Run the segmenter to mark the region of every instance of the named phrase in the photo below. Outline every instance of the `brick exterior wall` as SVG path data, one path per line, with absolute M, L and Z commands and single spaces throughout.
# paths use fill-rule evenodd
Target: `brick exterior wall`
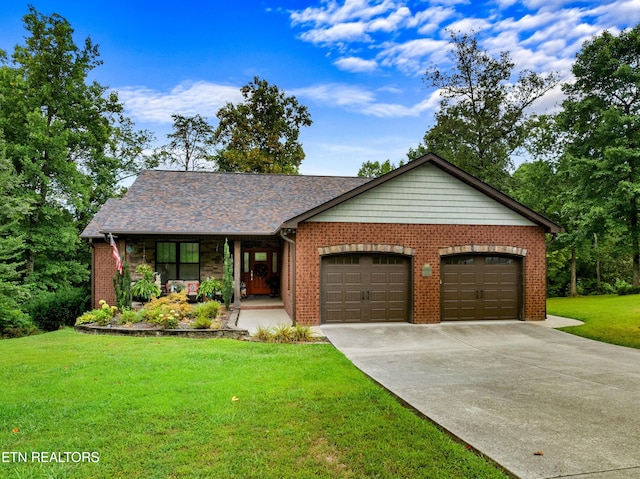
M 511 253 L 518 252 L 527 253 L 523 258 L 524 277 L 523 320 L 544 320 L 546 316 L 546 262 L 545 233 L 542 227 L 530 226 L 431 225 L 339 223 L 317 223 L 298 224 L 296 240 L 296 323 L 307 325 L 320 325 L 320 248 L 349 244 L 396 245 L 416 251 L 413 257 L 413 323 L 440 323 L 440 262 L 442 253 L 471 250 L 471 245 L 480 245 L 479 251 L 491 251 L 494 246 L 507 246 L 501 251 Z M 423 264 L 432 265 L 432 277 L 423 277 L 421 273 Z M 463 247 L 457 250 L 451 248 Z
M 112 248 L 107 242 L 93 242 L 93 249 L 92 274 L 92 300 L 93 308 L 99 308 L 99 300 L 104 300 L 110 305 L 114 305 L 116 301 L 115 292 L 113 285 L 113 278 L 116 272 L 115 261 L 112 255 Z M 124 242 L 117 241 L 119 251 L 122 257 L 124 253 Z

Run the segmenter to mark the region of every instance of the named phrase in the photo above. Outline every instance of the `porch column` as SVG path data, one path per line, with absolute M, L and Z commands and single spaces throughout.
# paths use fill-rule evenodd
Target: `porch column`
M 242 264 L 241 241 L 236 239 L 234 242 L 234 306 L 240 307 L 241 301 L 240 285 L 241 281 L 241 268 Z

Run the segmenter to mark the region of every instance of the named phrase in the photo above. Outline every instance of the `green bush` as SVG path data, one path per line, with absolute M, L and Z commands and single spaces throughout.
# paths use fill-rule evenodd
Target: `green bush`
M 166 308 L 160 308 L 159 315 L 155 316 L 152 322 L 158 325 L 164 329 L 173 329 L 177 327 L 179 322 L 179 313 L 174 310 L 169 310 Z
M 220 310 L 221 306 L 220 302 L 214 301 L 209 301 L 196 305 L 193 309 L 193 313 L 196 319 L 203 318 L 212 320 L 216 318 Z
M 5 338 L 12 338 L 25 336 L 35 334 L 39 331 L 29 316 L 8 301 L 3 301 L 1 296 L 0 299 L 0 337 Z
M 117 310 L 116 306 L 110 306 L 103 300 L 99 301 L 101 307 L 85 313 L 78 317 L 75 322 L 75 325 L 78 325 L 92 323 L 96 323 L 100 326 L 105 326 L 110 323 Z
M 78 318 L 87 308 L 90 300 L 90 296 L 84 288 L 72 288 L 68 287 L 52 292 L 43 292 L 32 297 L 29 302 L 25 305 L 25 309 L 35 324 L 41 329 L 45 331 L 53 331 L 58 329 L 63 326 L 73 326 Z
M 122 263 L 122 274 L 118 271 L 116 271 L 113 281 L 114 289 L 116 296 L 116 306 L 121 310 L 131 307 L 132 297 L 131 275 L 130 271 L 129 264 L 125 259 Z
M 120 313 L 119 324 L 131 324 L 139 322 L 142 320 L 142 315 L 137 311 L 129 309 L 125 309 Z
M 615 283 L 615 288 L 618 295 L 640 294 L 640 288 L 635 288 L 630 284 L 623 280 L 617 279 Z
M 196 329 L 208 329 L 210 328 L 212 323 L 211 319 L 201 316 L 197 316 L 193 324 L 193 328 Z

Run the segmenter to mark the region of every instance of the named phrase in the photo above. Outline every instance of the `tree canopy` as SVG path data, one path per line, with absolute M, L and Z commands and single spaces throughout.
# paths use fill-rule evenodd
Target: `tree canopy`
M 244 101 L 236 105 L 228 103 L 217 112 L 219 124 L 214 133 L 214 140 L 220 149 L 216 157 L 219 170 L 247 172 L 297 174 L 299 167 L 305 156 L 302 145 L 299 141 L 300 127 L 312 125 L 310 114 L 306 107 L 299 104 L 295 97 L 286 95 L 275 85 L 271 85 L 265 80 L 255 77 L 253 81 L 240 88 Z
M 82 284 L 88 279 L 87 250 L 77 235 L 106 199 L 117 194 L 121 177 L 140 171 L 143 165 L 141 152 L 152 135 L 147 132 L 135 132 L 131 122 L 124 115 L 116 93 L 97 83 L 88 81 L 89 73 L 101 64 L 97 46 L 88 37 L 80 47 L 74 42 L 72 26 L 58 14 L 43 15 L 30 6 L 23 20 L 27 34 L 24 44 L 16 46 L 13 53 L 0 68 L 0 137 L 3 141 L 5 158 L 11 163 L 13 173 L 21 186 L 11 192 L 30 208 L 22 213 L 11 223 L 10 235 L 24 239 L 18 262 L 24 262 L 22 282 L 38 289 L 55 289 L 65 284 Z
M 573 210 L 583 236 L 602 234 L 624 239 L 622 246 L 632 257 L 633 271 L 632 282 L 634 287 L 640 287 L 640 229 L 639 224 L 640 206 L 640 25 L 616 35 L 606 32 L 582 45 L 572 69 L 576 81 L 562 86 L 568 98 L 563 103 L 563 110 L 558 116 L 558 123 L 569 136 L 560 165 L 561 174 L 567 176 L 571 200 L 565 206 Z
M 155 152 L 155 158 L 161 163 L 176 166 L 185 171 L 207 170 L 215 167 L 214 160 L 213 127 L 199 114 L 192 116 L 185 116 L 178 114 L 172 114 L 173 124 L 173 131 L 167 135 L 170 142 Z
M 516 81 L 512 82 L 515 65 L 508 52 L 501 52 L 497 58 L 493 57 L 479 46 L 475 34 L 450 32 L 452 49 L 450 56 L 454 66 L 449 72 L 434 65 L 426 70 L 424 80 L 428 87 L 438 87 L 441 97 L 440 108 L 435 117 L 435 125 L 427 131 L 419 148 L 408 153 L 411 160 L 429 151 L 438 154 L 482 180 L 502 190 L 506 190 L 513 165 L 511 155 L 523 146 L 528 133 L 531 116 L 527 110 L 534 102 L 557 84 L 556 74 L 542 75 L 526 70 L 519 73 Z

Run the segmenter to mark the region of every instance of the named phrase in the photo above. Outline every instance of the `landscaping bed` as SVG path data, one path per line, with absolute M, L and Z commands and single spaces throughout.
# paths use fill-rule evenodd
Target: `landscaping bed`
M 216 301 L 210 301 L 194 304 L 190 303 L 185 292 L 180 292 L 158 298 L 136 307 L 121 310 L 108 304 L 104 301 L 100 301 L 100 308 L 87 312 L 78 318 L 75 327 L 77 331 L 96 334 L 110 334 L 134 336 L 172 336 L 195 337 L 223 337 L 237 339 L 243 339 L 249 336 L 248 332 L 236 327 L 238 311 L 226 308 Z
M 165 329 L 156 324 L 142 321 L 141 322 L 126 324 L 119 324 L 115 321 L 104 326 L 93 323 L 76 325 L 75 330 L 81 332 L 91 334 L 104 334 L 130 336 L 140 337 L 147 336 L 167 336 L 197 338 L 210 338 L 249 339 L 249 334 L 247 330 L 241 329 L 236 327 L 239 310 L 233 309 L 224 311 L 219 318 L 220 326 L 215 328 L 197 329 L 193 327 L 193 321 L 181 321 L 176 329 Z

